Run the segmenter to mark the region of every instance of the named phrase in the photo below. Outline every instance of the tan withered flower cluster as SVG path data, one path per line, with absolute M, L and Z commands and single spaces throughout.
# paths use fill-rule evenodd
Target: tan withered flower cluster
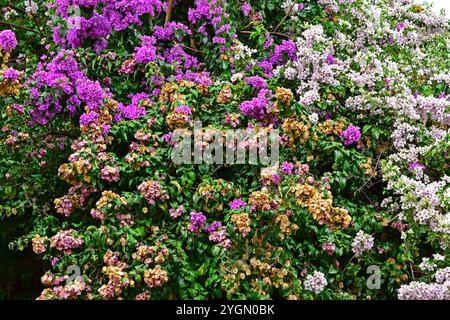
M 177 83 L 167 83 L 161 88 L 161 92 L 159 97 L 159 101 L 163 103 L 172 103 L 178 101 L 182 103 L 186 102 L 185 101 L 185 97 L 177 91 L 182 88 L 191 88 L 195 86 L 195 82 L 189 81 L 184 80 Z
M 174 83 L 167 83 L 161 88 L 161 92 L 159 97 L 159 101 L 163 103 L 169 103 L 175 101 L 173 94 L 179 88 L 178 84 Z
M 90 177 L 88 174 L 92 170 L 92 166 L 88 160 L 80 159 L 69 164 L 63 164 L 59 167 L 58 172 L 62 179 L 71 184 L 75 185 L 77 182 L 76 178 L 76 174 L 82 175 L 85 182 L 90 182 Z
M 250 231 L 251 230 L 250 225 L 251 220 L 250 219 L 249 214 L 244 212 L 239 214 L 234 214 L 230 217 L 232 221 L 235 226 L 235 230 L 239 233 L 244 237 L 246 237 Z
M 309 124 L 302 116 L 303 119 L 299 121 L 296 116 L 286 118 L 282 126 L 282 130 L 289 136 L 289 145 L 294 146 L 295 141 L 301 144 L 305 143 L 308 139 L 310 137 Z
M 111 251 L 113 250 L 108 249 L 104 255 L 103 260 L 104 263 L 108 266 L 114 266 L 118 267 L 122 269 L 125 269 L 129 266 L 124 262 L 119 260 L 119 256 L 118 258 L 119 253 L 115 252 Z
M 110 98 L 100 109 L 95 111 L 99 114 L 98 120 L 92 122 L 87 126 L 80 125 L 81 132 L 90 135 L 92 141 L 100 144 L 105 142 L 104 133 L 103 135 L 104 125 L 108 125 L 112 124 L 113 120 L 113 115 L 114 111 L 118 108 L 118 102 Z M 85 112 L 89 114 L 90 110 L 88 107 L 85 107 Z M 111 142 L 111 138 L 105 138 L 108 140 L 106 142 Z
M 253 191 L 249 199 L 249 202 L 251 206 L 251 210 L 254 211 L 259 211 L 257 210 L 265 211 L 269 211 L 271 208 L 271 202 L 269 196 L 266 192 L 259 191 L 255 191 L 254 193 Z
M 216 192 L 217 192 L 222 196 L 232 195 L 231 194 L 233 190 L 233 184 L 223 179 L 217 179 L 210 183 L 212 184 L 206 183 L 201 183 L 198 188 L 198 193 L 202 195 L 204 197 L 214 200 L 216 200 L 213 194 L 211 193 Z
M 163 263 L 166 259 L 170 251 L 166 248 L 158 248 L 159 241 L 154 245 L 156 246 L 141 245 L 138 247 L 136 252 L 132 254 L 132 258 L 140 262 L 144 262 L 146 264 L 159 263 Z
M 217 103 L 222 104 L 224 104 L 230 102 L 232 99 L 232 93 L 231 89 L 229 85 L 227 85 L 221 89 L 217 98 Z
M 20 81 L 20 77 L 18 79 L 13 81 L 9 80 L 5 80 L 0 82 L 0 97 L 4 97 L 13 95 L 15 96 L 19 96 L 22 85 Z M 0 77 L 4 76 L 3 75 L 3 70 L 0 70 Z
M 168 126 L 172 129 L 177 129 L 186 127 L 189 123 L 190 118 L 189 115 L 179 110 L 174 110 L 174 111 L 168 114 L 166 118 L 166 122 Z
M 333 134 L 337 135 L 343 131 L 345 126 L 345 124 L 341 122 L 328 119 L 323 122 L 319 123 L 318 122 L 317 130 L 322 133 L 327 135 L 331 135 Z
M 120 266 L 116 265 L 106 266 L 102 268 L 102 272 L 107 275 L 109 279 L 108 283 L 101 286 L 98 290 L 99 294 L 105 299 L 112 299 L 121 295 L 123 291 L 126 286 L 134 287 L 134 281 L 130 280 L 127 272 L 123 271 L 123 267 L 127 267 L 126 264 L 124 266 Z
M 294 232 L 299 229 L 298 225 L 290 222 L 288 215 L 284 214 L 280 214 L 282 215 L 277 215 L 275 219 L 275 222 L 279 224 L 281 231 L 283 234 L 290 235 Z
M 327 224 L 332 230 L 339 226 L 345 228 L 351 223 L 351 217 L 345 209 L 333 207 L 332 204 L 332 194 L 327 191 L 327 198 L 324 198 L 322 193 L 313 186 L 306 184 L 296 184 L 288 191 L 296 197 L 297 204 L 308 209 L 308 210 L 316 221 L 320 224 Z
M 293 94 L 291 90 L 289 89 L 284 88 L 280 87 L 277 87 L 275 95 L 275 97 L 277 100 L 279 102 L 287 106 L 290 106 L 293 98 Z
M 60 198 L 56 198 L 54 201 L 55 208 L 57 212 L 58 213 L 67 217 L 68 217 L 73 210 L 73 209 L 82 207 L 81 206 L 80 201 L 80 195 L 74 194 L 70 194 L 64 196 Z M 67 211 L 65 207 L 70 204 L 70 211 Z
M 88 146 L 86 140 L 75 140 L 72 145 L 72 149 L 76 151 L 69 156 L 70 163 L 61 165 L 58 172 L 62 179 L 72 184 L 77 184 L 77 174 L 82 176 L 82 181 L 89 183 L 91 178 L 89 175 L 92 169 L 92 165 L 90 160 L 94 160 L 102 162 L 110 161 L 112 159 L 106 154 L 107 144 L 111 143 L 113 139 L 111 136 L 106 136 L 103 126 L 112 124 L 114 111 L 117 109 L 118 105 L 117 101 L 110 99 L 99 109 L 95 111 L 99 114 L 99 118 L 86 126 L 80 126 L 82 133 L 88 135 L 88 140 L 96 146 L 96 156 L 92 151 L 90 146 Z M 84 111 L 89 112 L 89 108 L 86 107 Z
M 289 284 L 284 282 L 284 278 L 288 275 L 287 269 L 274 267 L 273 264 L 266 263 L 259 260 L 260 259 L 252 258 L 250 260 L 250 264 L 253 270 L 261 276 L 263 281 L 267 285 L 272 286 L 276 288 L 281 288 L 286 289 Z
M 144 271 L 144 280 L 147 285 L 151 288 L 160 287 L 165 284 L 168 280 L 168 275 L 167 271 L 163 270 L 160 265 L 156 265 L 153 269 L 148 269 Z
M 13 95 L 18 96 L 20 93 L 20 89 L 22 85 L 20 81 L 20 76 L 18 80 L 12 81 L 8 80 L 0 81 L 0 97 L 4 97 L 6 96 Z M 0 47 L 0 57 L 3 61 L 0 65 L 0 77 L 4 76 L 3 75 L 4 70 L 6 70 L 8 61 L 9 61 L 10 53 L 8 52 L 3 52 Z
M 130 164 L 130 167 L 135 170 L 139 170 L 141 168 L 150 166 L 150 163 L 147 159 L 147 157 L 141 157 L 146 155 L 155 156 L 157 153 L 157 147 L 159 146 L 158 139 L 159 139 L 158 135 L 152 133 L 149 128 L 154 124 L 154 118 L 149 118 L 147 122 L 147 127 L 141 128 L 135 133 L 134 137 L 139 142 L 132 142 L 130 146 L 130 151 L 125 157 L 125 161 Z M 140 157 L 137 155 L 143 155 Z
M 75 172 L 70 168 L 68 164 L 63 164 L 59 167 L 58 171 L 58 175 L 62 178 L 61 179 L 69 183 L 70 184 L 76 184 L 75 176 Z
M 268 287 L 287 289 L 291 286 L 291 278 L 289 272 L 285 267 L 289 267 L 290 263 L 288 260 L 282 267 L 276 267 L 273 260 L 270 259 L 270 255 L 266 254 L 267 262 L 261 261 L 260 259 L 253 257 L 248 261 L 246 257 L 244 260 L 237 260 L 233 265 L 225 264 L 221 266 L 221 270 L 224 274 L 224 278 L 227 283 L 226 292 L 230 295 L 240 287 L 240 282 L 249 279 L 253 290 L 264 296 L 269 297 L 267 290 Z
M 110 208 L 114 205 L 113 201 L 117 199 L 119 200 L 122 205 L 127 205 L 127 203 L 126 199 L 111 191 L 103 191 L 102 194 L 101 198 L 96 202 L 96 208 L 99 210 L 105 207 Z
M 209 84 L 205 83 L 200 83 L 199 85 L 198 83 L 196 87 L 200 94 L 205 95 L 207 95 L 209 91 Z
M 222 211 L 224 206 L 224 201 L 228 199 L 232 196 L 239 196 L 239 191 L 235 190 L 232 183 L 220 178 L 211 181 L 205 182 L 200 183 L 196 191 L 196 193 L 200 195 L 209 205 L 205 205 L 202 210 L 209 213 L 211 210 Z
M 33 237 L 32 242 L 32 248 L 34 253 L 39 254 L 40 254 L 46 251 L 46 249 L 45 242 L 49 239 L 46 237 L 42 237 L 38 234 L 37 234 Z
M 372 168 L 372 158 L 369 158 L 368 157 L 367 162 L 360 164 L 359 168 L 363 170 L 364 170 L 365 175 L 366 175 L 372 178 L 377 176 L 377 172 Z

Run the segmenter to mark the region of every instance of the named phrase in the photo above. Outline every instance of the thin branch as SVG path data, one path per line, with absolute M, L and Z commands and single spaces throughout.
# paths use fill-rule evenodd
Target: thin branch
M 168 3 L 167 11 L 165 19 L 165 23 L 166 23 L 170 22 L 173 8 L 173 0 L 169 0 Z
M 197 49 L 192 47 L 187 46 L 183 44 L 180 44 L 180 46 L 186 49 L 190 50 L 194 52 L 203 53 L 203 51 Z
M 12 23 L 9 23 L 4 21 L 0 21 L 0 25 L 2 25 L 9 26 L 14 28 L 26 30 L 32 32 L 39 34 L 41 34 L 40 31 L 39 31 L 23 26 Z
M 277 31 L 278 29 L 282 24 L 288 16 L 290 16 L 292 11 L 294 7 L 294 5 L 291 5 L 291 6 L 288 12 L 282 19 L 278 24 L 273 30 L 273 32 Z
M 290 38 L 292 37 L 285 34 L 277 32 L 269 32 L 270 34 L 275 35 L 282 37 L 284 37 L 288 39 L 292 39 Z

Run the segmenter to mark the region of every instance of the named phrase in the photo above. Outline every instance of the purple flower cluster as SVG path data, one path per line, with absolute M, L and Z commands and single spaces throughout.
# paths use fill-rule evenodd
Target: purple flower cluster
M 80 79 L 77 83 L 77 90 L 78 98 L 83 102 L 91 109 L 97 109 L 101 106 L 103 102 L 106 97 L 106 95 L 98 81 L 95 82 L 85 78 L 86 79 Z
M 126 119 L 133 120 L 137 119 L 146 115 L 146 109 L 144 105 L 143 107 L 143 102 L 148 100 L 150 97 L 150 95 L 145 93 L 138 93 L 140 94 L 133 95 L 131 99 L 132 100 L 130 105 L 125 105 L 127 106 L 121 105 L 119 107 L 120 112 L 121 110 L 121 116 Z
M 14 82 L 19 79 L 20 75 L 20 72 L 17 70 L 13 68 L 8 68 L 3 71 L 3 77 L 4 79 L 9 81 Z
M 226 44 L 231 42 L 229 40 L 236 37 L 231 30 L 231 26 L 223 21 L 228 16 L 223 7 L 225 2 L 218 0 L 195 0 L 195 8 L 190 8 L 188 12 L 188 20 L 194 25 L 200 24 L 197 31 L 207 37 L 208 37 L 208 27 L 212 27 L 214 31 L 213 40 L 212 40 L 214 44 L 220 44 L 220 51 L 224 52 L 228 50 Z
M 89 112 L 88 112 L 81 115 L 79 121 L 81 126 L 87 126 L 92 123 L 98 121 L 99 117 L 99 115 L 97 112 L 93 111 Z
M 146 15 L 153 17 L 157 16 L 162 12 L 163 6 L 161 0 L 55 0 L 53 7 L 58 15 L 64 20 L 68 30 L 66 32 L 60 22 L 53 30 L 53 38 L 56 43 L 74 48 L 81 47 L 85 41 L 89 39 L 94 41 L 94 48 L 97 50 L 102 50 L 106 48 L 107 44 L 105 38 L 114 31 L 119 31 L 124 30 L 131 25 L 142 25 L 141 16 Z M 73 7 L 91 12 L 90 16 L 82 16 L 72 17 L 70 14 Z
M 285 161 L 286 162 L 283 162 L 280 168 L 280 171 L 284 173 L 284 174 L 291 175 L 293 174 L 294 164 L 290 163 Z
M 283 40 L 281 44 L 275 46 L 273 52 L 270 56 L 269 60 L 274 66 L 286 64 L 285 63 L 290 60 L 292 61 L 296 61 L 297 57 L 296 53 L 297 51 L 297 47 L 294 41 L 290 40 Z
M 188 30 L 184 25 L 177 23 L 170 23 L 163 27 L 156 27 L 153 36 L 141 36 L 141 45 L 135 49 L 134 60 L 140 64 L 147 64 L 153 62 L 160 62 L 160 64 L 168 64 L 172 66 L 173 70 L 173 75 L 168 75 L 164 76 L 161 72 L 157 72 L 149 78 L 151 85 L 155 86 L 157 90 L 154 92 L 159 92 L 159 88 L 163 85 L 165 81 L 174 81 L 189 80 L 199 84 L 205 84 L 210 85 L 212 82 L 207 72 L 197 72 L 200 66 L 197 58 L 187 53 L 182 45 L 180 44 L 184 36 L 179 34 L 179 29 L 184 31 L 181 33 L 189 34 Z M 165 41 L 172 38 L 177 41 L 175 44 L 165 49 Z
M 81 72 L 74 52 L 70 50 L 60 50 L 49 63 L 39 63 L 37 69 L 31 79 L 27 84 L 30 89 L 30 104 L 34 106 L 30 111 L 33 121 L 39 124 L 44 125 L 58 114 L 66 110 L 70 116 L 74 115 L 76 110 L 84 103 L 92 111 L 98 110 L 101 106 L 105 98 L 109 96 L 102 88 L 99 82 L 90 80 Z M 95 114 L 82 116 L 81 123 L 88 124 L 95 120 Z
M 399 23 L 396 28 L 397 31 L 400 32 L 404 29 L 407 28 L 407 24 L 403 22 L 401 23 Z
M 197 233 L 200 232 L 204 225 L 206 220 L 206 216 L 202 215 L 204 214 L 200 212 L 194 212 L 194 211 L 190 213 L 190 231 L 193 232 Z
M 267 88 L 267 84 L 265 80 L 262 77 L 258 76 L 251 76 L 253 77 L 249 77 L 245 78 L 245 82 L 253 87 L 254 90 L 259 91 L 262 89 L 266 89 Z
M 422 171 L 426 169 L 426 167 L 418 162 L 415 162 L 411 163 L 409 167 L 410 171 Z
M 347 129 L 340 133 L 339 136 L 344 139 L 344 145 L 348 146 L 355 143 L 359 141 L 361 137 L 361 132 L 359 127 L 352 125 L 350 125 Z
M 252 9 L 251 5 L 247 2 L 244 2 L 240 7 L 240 8 L 242 11 L 244 15 L 244 16 L 248 17 L 249 16 Z
M 174 111 L 177 112 L 182 113 L 186 115 L 190 115 L 192 111 L 188 106 L 183 105 L 181 106 L 176 107 Z
M 248 204 L 245 202 L 240 198 L 237 199 L 233 200 L 229 202 L 230 209 L 234 210 L 238 210 L 246 206 Z
M 263 89 L 258 93 L 257 97 L 252 98 L 251 100 L 243 101 L 240 106 L 240 109 L 245 116 L 253 118 L 259 121 L 267 121 L 273 123 L 276 119 L 275 115 L 271 111 L 271 109 L 269 104 L 271 95 L 272 97 L 271 91 Z
M 214 222 L 204 228 L 205 231 L 209 234 L 210 234 L 217 230 L 221 227 L 222 227 L 222 223 L 219 221 L 214 221 Z
M 141 46 L 136 48 L 136 52 L 134 56 L 136 62 L 144 64 L 155 61 L 158 58 L 162 59 L 162 57 L 157 55 L 156 50 L 157 52 L 156 43 L 156 39 L 155 37 L 147 36 L 142 36 L 141 39 Z
M 336 60 L 335 59 L 333 56 L 334 55 L 329 54 L 326 59 L 326 63 L 329 65 L 333 65 L 336 64 Z
M 185 37 L 183 36 L 188 35 L 192 34 L 188 27 L 181 23 L 177 22 L 167 22 L 163 27 L 159 26 L 155 26 L 153 36 L 159 40 L 161 40 L 165 41 L 172 40 L 180 41 Z
M 5 52 L 8 52 L 14 49 L 17 45 L 17 40 L 15 34 L 10 30 L 5 30 L 1 32 L 0 33 L 0 49 Z
M 294 41 L 290 40 L 283 40 L 281 44 L 275 45 L 273 49 L 268 58 L 264 59 L 257 64 L 262 68 L 262 70 L 268 77 L 272 77 L 272 72 L 275 67 L 286 64 L 289 61 L 296 61 L 297 57 L 296 53 L 297 51 L 297 47 Z M 264 48 L 267 49 L 272 45 L 272 40 L 266 37 L 266 43 Z
M 168 132 L 170 133 L 164 134 L 162 138 L 163 138 L 164 142 L 171 146 L 174 146 L 175 144 L 176 143 L 172 140 L 173 136 L 173 132 Z
M 165 50 L 163 56 L 165 57 L 165 61 L 169 64 L 173 65 L 175 74 L 179 76 L 178 79 L 176 77 L 176 81 L 182 80 L 182 77 L 180 77 L 185 71 L 191 69 L 195 70 L 199 67 L 199 63 L 197 58 L 185 52 L 182 46 L 177 44 L 170 48 Z

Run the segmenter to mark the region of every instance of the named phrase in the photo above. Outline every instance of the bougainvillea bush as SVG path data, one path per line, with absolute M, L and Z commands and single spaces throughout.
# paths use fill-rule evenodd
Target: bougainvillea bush
M 270 0 L 266 1 L 210 0 L 53 0 L 2 1 L 0 21 L 0 216 L 2 225 L 19 218 L 9 250 L 32 249 L 47 270 L 40 277 L 43 293 L 29 298 L 48 299 L 450 299 L 450 135 L 450 38 L 448 18 L 410 0 Z M 196 148 L 205 149 L 214 139 L 210 131 L 240 129 L 278 133 L 279 157 L 273 164 L 173 163 L 172 156 L 179 143 L 174 137 L 175 130 L 191 130 L 196 122 L 203 124 Z M 249 140 L 238 148 L 250 150 L 255 142 Z

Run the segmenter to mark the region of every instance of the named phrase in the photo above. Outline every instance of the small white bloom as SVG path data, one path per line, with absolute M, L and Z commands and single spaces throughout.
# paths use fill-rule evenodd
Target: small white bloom
M 4 14 L 5 20 L 9 20 L 10 17 L 13 16 L 17 15 L 17 11 L 16 11 L 13 9 L 12 9 L 8 11 Z
M 324 274 L 322 272 L 315 270 L 311 276 L 311 274 L 306 277 L 304 281 L 304 286 L 305 290 L 307 290 L 315 292 L 316 294 L 320 294 L 326 286 L 328 284 Z
M 38 10 L 39 9 L 37 4 L 34 1 L 30 0 L 25 0 L 25 9 L 26 13 L 31 14 L 36 14 Z
M 445 259 L 445 257 L 443 255 L 439 254 L 434 254 L 433 256 L 434 260 L 439 261 L 444 261 Z
M 232 80 L 230 81 L 234 83 L 241 80 L 242 80 L 243 76 L 244 76 L 243 73 L 236 73 L 232 75 L 230 80 Z
M 316 124 L 318 122 L 319 118 L 318 114 L 316 113 L 311 113 L 308 117 L 309 121 L 313 124 Z
M 424 271 L 434 271 L 435 267 L 436 269 L 436 264 L 433 262 L 428 258 L 423 258 L 422 261 L 423 262 L 419 264 L 419 268 Z

